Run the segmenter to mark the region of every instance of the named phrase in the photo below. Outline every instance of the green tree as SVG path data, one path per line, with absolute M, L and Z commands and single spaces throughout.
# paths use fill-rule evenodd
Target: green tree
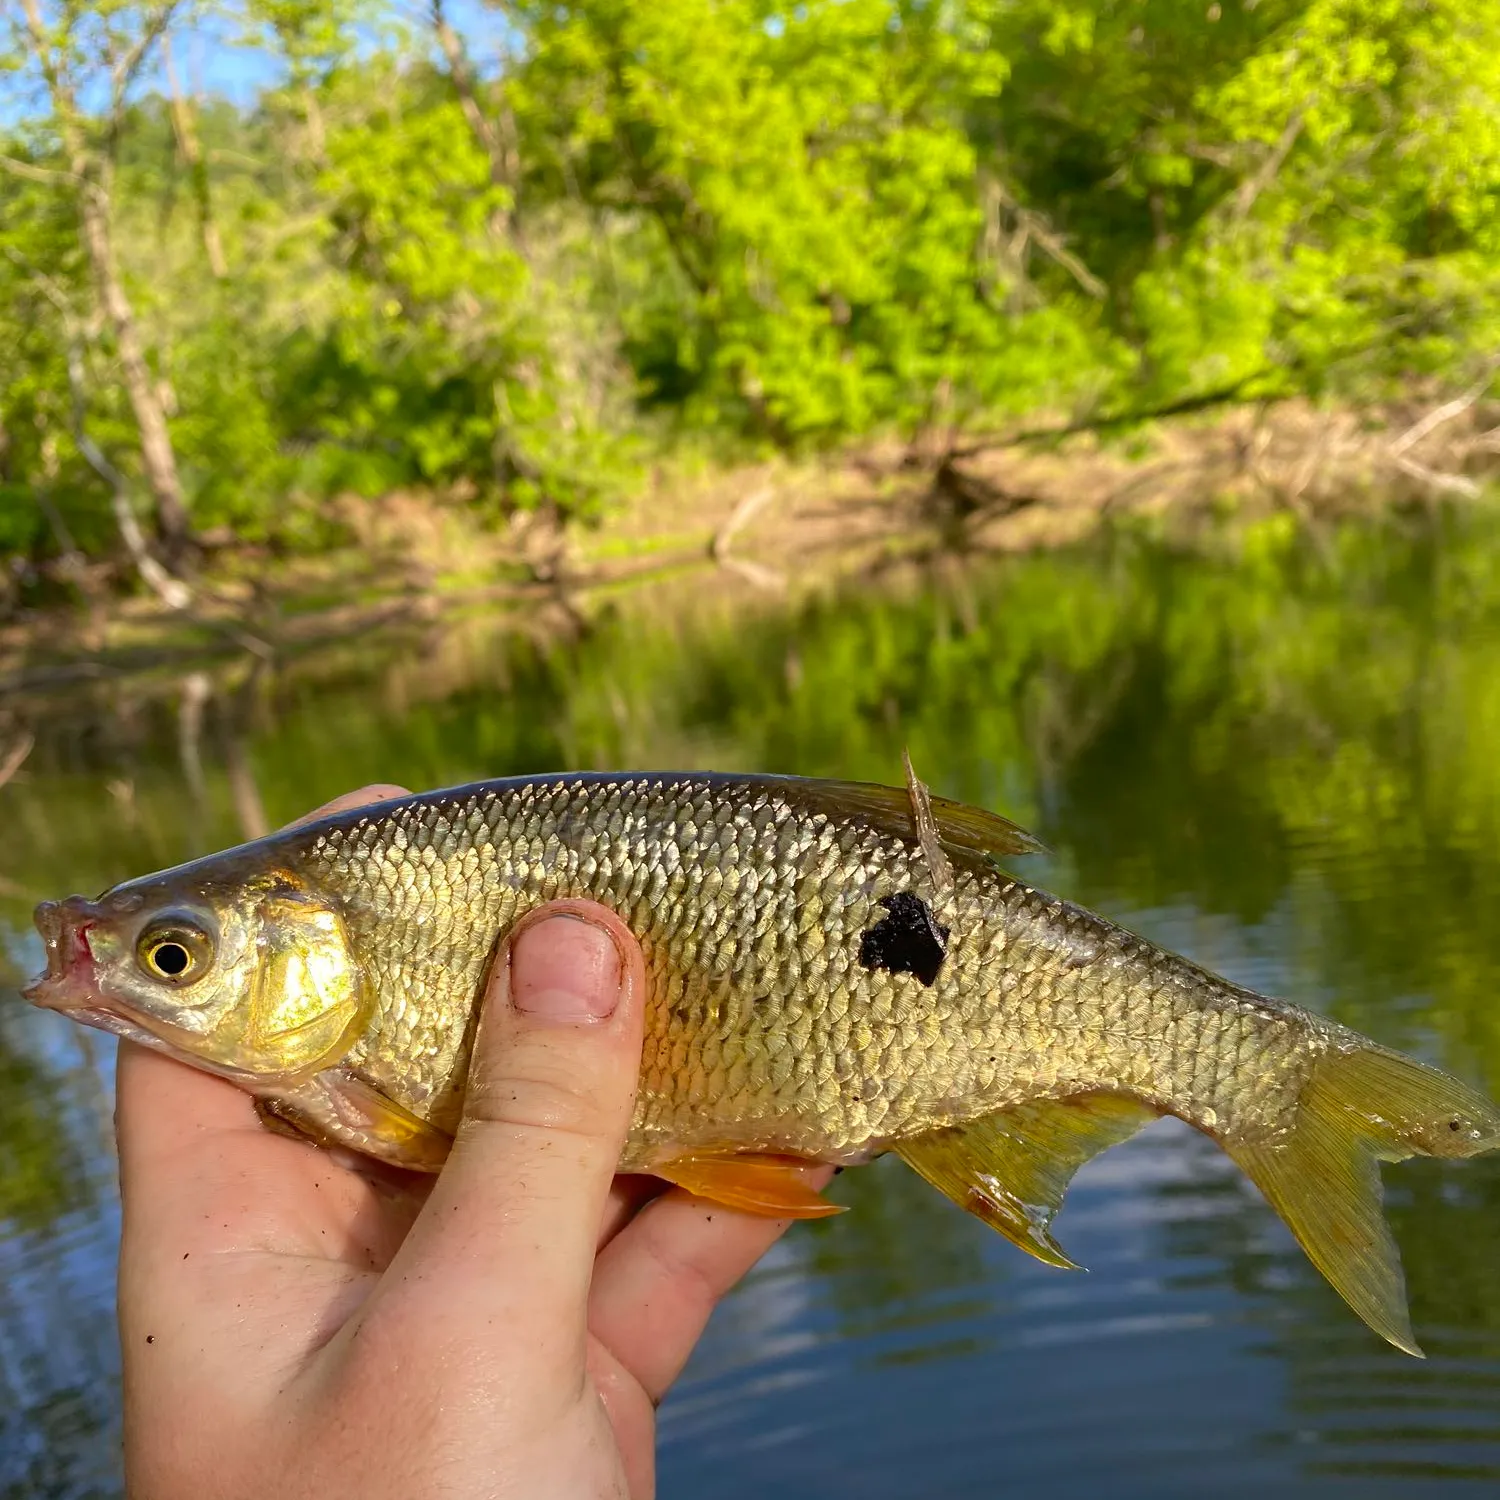
M 141 465 L 153 501 L 157 530 L 170 558 L 180 562 L 191 538 L 189 520 L 163 404 L 148 359 L 137 316 L 124 281 L 115 241 L 115 176 L 121 133 L 131 92 L 165 30 L 185 7 L 174 0 L 144 6 L 120 0 L 79 5 L 70 0 L 44 7 L 41 0 L 20 0 L 23 24 L 12 20 L 9 44 L 11 68 L 35 73 L 45 87 L 60 163 L 54 168 L 22 163 L 70 196 L 77 215 L 79 233 L 93 276 L 102 319 L 111 334 L 123 384 L 138 428 Z M 90 96 L 98 94 L 106 101 L 91 110 Z
M 385 0 L 175 0 L 155 5 L 12 0 L 3 58 L 23 106 L 0 125 L 0 481 L 15 498 L 0 547 L 35 558 L 134 557 L 128 488 L 139 479 L 169 551 L 194 527 L 217 537 L 315 548 L 333 539 L 329 497 L 415 486 L 470 498 L 493 514 L 537 504 L 584 516 L 628 491 L 642 454 L 728 458 L 770 445 L 799 450 L 887 433 L 947 435 L 1027 419 L 1127 420 L 1165 408 L 1298 396 L 1358 405 L 1401 397 L 1481 396 L 1500 343 L 1500 11 L 1451 0 L 905 0 L 510 1 L 456 21 L 444 0 L 408 12 Z M 186 90 L 161 42 L 171 32 L 257 50 L 277 71 L 243 107 Z
M 645 8 L 614 0 L 588 0 L 564 9 L 538 6 L 523 11 L 531 51 L 516 90 L 529 161 L 554 189 L 575 180 L 592 200 L 643 224 L 663 288 L 625 312 L 627 339 L 658 400 L 685 401 L 697 422 L 746 424 L 781 441 L 845 435 L 892 423 L 910 427 L 1059 398 L 1086 381 L 1107 355 L 1083 295 L 1006 312 L 1009 279 L 986 249 L 975 149 L 965 129 L 967 112 L 1001 91 L 1008 69 L 986 6 L 827 0 L 785 11 L 750 1 L 672 0 Z

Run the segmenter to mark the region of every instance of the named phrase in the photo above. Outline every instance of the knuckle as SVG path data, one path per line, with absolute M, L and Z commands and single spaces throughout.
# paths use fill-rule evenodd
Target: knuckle
M 659 1220 L 652 1219 L 644 1239 L 643 1251 L 653 1269 L 655 1280 L 664 1288 L 668 1288 L 681 1309 L 701 1325 L 738 1278 L 738 1265 L 727 1275 L 724 1266 L 703 1246 L 685 1249 L 662 1231 Z
M 619 1090 L 596 1070 L 578 1066 L 576 1060 L 562 1058 L 546 1047 L 527 1047 L 513 1052 L 502 1069 L 481 1070 L 470 1080 L 460 1135 L 469 1127 L 499 1126 L 597 1139 L 620 1130 L 629 1099 L 619 1100 Z

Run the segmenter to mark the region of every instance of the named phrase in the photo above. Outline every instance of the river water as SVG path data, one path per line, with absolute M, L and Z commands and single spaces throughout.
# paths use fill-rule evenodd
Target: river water
M 1292 998 L 1500 1091 L 1500 518 L 1483 511 L 1365 523 L 1305 538 L 1280 519 L 1193 555 L 1141 534 L 1106 536 L 1071 552 L 931 570 L 788 602 L 726 601 L 714 575 L 605 602 L 572 621 L 471 615 L 367 638 L 273 665 L 236 659 L 20 697 L 0 705 L 0 751 L 31 734 L 35 746 L 0 801 L 0 1498 L 117 1494 L 118 1356 L 111 1319 L 117 1210 L 109 1134 L 112 1046 L 12 998 L 41 955 L 28 918 L 34 900 L 104 885 L 224 845 L 368 780 L 424 787 L 562 767 L 745 768 L 898 782 L 903 745 L 937 792 L 994 807 L 1035 830 L 1053 849 L 1018 871 L 1246 984 Z M 666 1500 L 945 1500 L 949 1497 L 1449 1497 L 1500 1492 L 1500 1160 L 1387 1167 L 1387 1193 L 1426 1363 L 1386 1348 L 1324 1286 L 1257 1195 L 1207 1139 L 1167 1120 L 1083 1169 L 1057 1227 L 1087 1276 L 1042 1267 L 940 1198 L 891 1158 L 836 1182 L 851 1214 L 795 1229 L 722 1308 L 661 1417 L 661 1491 Z

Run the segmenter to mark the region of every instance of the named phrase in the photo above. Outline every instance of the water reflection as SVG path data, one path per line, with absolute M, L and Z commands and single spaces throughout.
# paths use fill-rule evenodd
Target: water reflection
M 75 1036 L 53 1019 L 8 1005 L 0 1009 L 0 1497 L 65 1497 L 109 1493 L 114 1486 L 117 1359 L 113 1333 L 110 1243 L 117 1226 L 107 1185 L 111 1165 L 106 1130 L 111 1107 L 106 1074 L 111 1048 Z M 11 990 L 19 975 L 0 958 L 0 986 Z M 6 953 L 27 946 L 7 941 Z
M 1500 889 L 1500 517 L 1473 513 L 1344 530 L 1309 548 L 1276 522 L 1216 562 L 1124 535 L 1066 554 L 937 572 L 775 607 L 660 592 L 619 598 L 579 627 L 475 618 L 390 633 L 288 664 L 235 663 L 7 705 L 8 724 L 37 738 L 30 759 L 1 794 L 0 989 L 37 961 L 27 915 L 33 899 L 103 884 L 249 836 L 363 780 L 431 786 L 555 766 L 718 766 L 892 779 L 904 744 L 938 791 L 998 807 L 1036 828 L 1057 851 L 1040 879 L 1255 987 L 1289 995 L 1500 1089 L 1500 929 L 1490 920 Z M 1419 1336 L 1434 1357 L 1420 1365 L 1381 1346 L 1315 1276 L 1255 1194 L 1211 1144 L 1168 1121 L 1085 1168 L 1057 1228 L 1089 1277 L 1036 1266 L 890 1161 L 837 1182 L 853 1213 L 793 1235 L 727 1306 L 663 1417 L 665 1495 L 996 1496 L 1034 1486 L 1062 1496 L 1372 1496 L 1491 1491 L 1500 1475 L 1500 1163 L 1412 1164 L 1387 1172 Z M 0 1495 L 107 1493 L 117 1365 L 107 1318 L 114 1223 L 103 1067 L 57 1019 L 0 1007 Z

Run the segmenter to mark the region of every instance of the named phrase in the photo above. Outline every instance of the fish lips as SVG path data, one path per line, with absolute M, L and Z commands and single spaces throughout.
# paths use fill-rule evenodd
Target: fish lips
M 77 1012 L 79 1020 L 98 1001 L 94 960 L 87 936 L 100 914 L 94 904 L 79 896 L 73 896 L 59 902 L 43 902 L 36 908 L 34 919 L 45 945 L 47 969 L 22 989 L 23 998 L 40 1007 L 65 1012 Z
M 109 1005 L 99 994 L 94 956 L 88 940 L 88 931 L 105 915 L 96 904 L 78 895 L 59 902 L 43 902 L 37 907 L 33 918 L 46 946 L 47 969 L 20 990 L 23 997 L 34 1005 L 60 1013 L 71 1020 L 161 1050 L 173 1051 L 135 1018 Z

